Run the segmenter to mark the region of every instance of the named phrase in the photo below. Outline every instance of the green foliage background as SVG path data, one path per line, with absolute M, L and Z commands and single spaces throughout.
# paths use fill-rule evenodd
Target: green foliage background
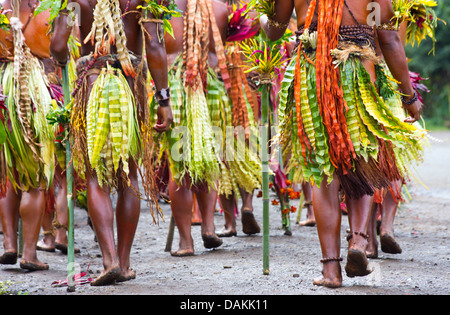
M 438 17 L 447 23 L 447 25 L 440 21 L 436 33 L 436 48 L 434 57 L 430 52 L 433 47 L 433 41 L 430 39 L 423 41 L 419 47 L 412 47 L 408 45 L 406 49 L 408 58 L 412 59 L 409 64 L 410 70 L 415 72 L 419 72 L 423 78 L 428 78 L 428 80 L 423 82 L 432 91 L 429 93 L 422 93 L 424 100 L 424 117 L 427 123 L 426 128 L 433 129 L 450 128 L 450 0 L 439 0 L 436 12 Z

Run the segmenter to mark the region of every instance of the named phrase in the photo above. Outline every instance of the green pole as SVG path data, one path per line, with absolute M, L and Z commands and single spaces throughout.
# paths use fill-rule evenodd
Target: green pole
M 66 155 L 66 168 L 67 190 L 68 214 L 68 251 L 67 255 L 68 259 L 68 285 L 67 292 L 75 292 L 75 284 L 74 273 L 75 269 L 74 260 L 74 211 L 73 188 L 73 166 L 71 162 L 71 150 L 70 146 L 68 126 L 66 126 L 65 131 L 65 135 L 66 141 L 65 145 Z M 70 102 L 70 92 L 68 72 L 68 68 L 69 67 L 65 66 L 61 68 L 62 70 L 62 78 L 64 101 L 64 106 L 67 107 Z
M 261 142 L 262 178 L 263 202 L 263 274 L 268 275 L 270 271 L 269 266 L 269 237 L 270 233 L 269 226 L 269 200 L 269 148 L 268 144 L 269 138 L 269 104 L 270 100 L 269 98 L 270 84 L 262 84 L 261 89 Z

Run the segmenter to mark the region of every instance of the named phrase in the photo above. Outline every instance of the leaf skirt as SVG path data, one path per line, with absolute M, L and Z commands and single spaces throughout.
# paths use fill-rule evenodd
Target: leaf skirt
M 208 187 L 217 190 L 219 194 L 228 196 L 233 194 L 240 197 L 239 188 L 251 192 L 260 186 L 260 162 L 256 152 L 248 149 L 248 142 L 242 141 L 234 135 L 227 137 L 227 128 L 232 126 L 232 110 L 230 101 L 223 83 L 212 69 L 208 69 L 207 84 L 206 90 L 201 87 L 194 89 L 183 86 L 182 59 L 178 58 L 173 65 L 169 73 L 169 80 L 171 91 L 171 104 L 174 118 L 174 122 L 171 130 L 167 137 L 167 143 L 165 147 L 168 151 L 172 176 L 177 183 L 181 184 L 187 174 L 190 178 L 190 182 L 194 185 L 201 185 L 206 183 Z M 228 132 L 234 133 L 234 129 L 228 128 Z
M 371 81 L 370 76 L 362 64 L 359 58 L 352 56 L 346 62 L 338 64 L 343 95 L 345 122 L 346 126 L 339 127 L 348 129 L 355 153 L 352 159 L 352 167 L 350 171 L 341 170 L 331 163 L 327 130 L 323 122 L 317 100 L 316 69 L 312 63 L 314 55 L 307 59 L 302 55 L 300 62 L 300 76 L 295 78 L 296 56 L 291 60 L 282 83 L 279 112 L 280 122 L 279 142 L 287 172 L 292 172 L 294 182 L 307 181 L 320 186 L 325 178 L 329 184 L 334 178 L 338 178 L 345 193 L 349 198 L 358 199 L 365 195 L 373 195 L 376 190 L 388 187 L 388 183 L 408 176 L 409 164 L 420 159 L 421 144 L 424 137 L 424 129 L 403 122 L 403 117 L 399 113 L 398 103 L 394 98 L 386 102 L 380 97 L 377 89 Z M 296 106 L 294 96 L 294 84 L 300 85 L 301 97 L 301 106 Z
M 2 91 L 6 97 L 4 105 L 0 110 L 2 112 L 0 124 L 0 145 L 2 149 L 0 160 L 1 192 L 2 196 L 6 191 L 5 181 L 9 180 L 14 188 L 26 191 L 32 188 L 40 188 L 47 189 L 52 185 L 55 165 L 55 148 L 54 144 L 56 129 L 48 123 L 46 116 L 52 109 L 52 100 L 49 90 L 49 83 L 37 59 L 30 55 L 25 60 L 20 69 L 20 76 L 15 79 L 14 68 L 14 62 L 7 63 L 2 72 L 0 82 Z

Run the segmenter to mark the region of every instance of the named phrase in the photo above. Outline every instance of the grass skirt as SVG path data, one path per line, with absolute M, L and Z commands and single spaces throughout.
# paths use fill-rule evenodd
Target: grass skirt
M 2 196 L 6 191 L 6 182 L 8 178 L 14 188 L 22 189 L 26 191 L 32 188 L 40 188 L 47 189 L 51 186 L 54 175 L 55 163 L 55 141 L 56 128 L 47 121 L 46 116 L 52 109 L 52 100 L 49 90 L 49 84 L 38 59 L 29 54 L 20 68 L 20 76 L 15 79 L 14 62 L 7 63 L 1 74 L 1 88 L 6 97 L 4 105 L 1 110 L 2 114 L 0 125 L 0 144 L 2 148 L 0 161 L 2 189 Z
M 380 96 L 368 73 L 358 57 L 352 56 L 338 64 L 344 99 L 345 126 L 339 126 L 348 129 L 355 152 L 352 159 L 353 167 L 347 173 L 332 164 L 329 154 L 329 136 L 323 122 L 317 101 L 316 74 L 315 66 L 311 63 L 315 58 L 314 53 L 310 53 L 307 60 L 306 53 L 300 57 L 301 77 L 295 78 L 295 64 L 298 57 L 294 57 L 287 69 L 281 88 L 279 113 L 281 130 L 279 140 L 288 173 L 293 172 L 294 182 L 308 181 L 319 186 L 327 175 L 329 183 L 337 176 L 346 195 L 351 198 L 357 199 L 365 195 L 373 195 L 376 190 L 388 187 L 390 182 L 407 176 L 409 163 L 420 158 L 420 150 L 424 132 L 421 128 L 403 122 L 404 115 L 400 115 L 397 99 L 392 98 L 387 104 Z M 294 98 L 294 84 L 299 84 L 301 88 L 301 97 L 300 112 L 297 114 Z
M 206 89 L 200 88 L 195 91 L 183 85 L 182 58 L 177 58 L 169 73 L 169 78 L 171 90 L 171 104 L 174 117 L 173 127 L 167 138 L 167 146 L 172 176 L 177 183 L 181 184 L 185 175 L 189 175 L 192 185 L 207 184 L 209 188 L 215 188 L 219 194 L 228 196 L 232 194 L 239 196 L 239 186 L 250 193 L 261 185 L 261 168 L 257 150 L 249 150 L 247 141 L 242 141 L 234 135 L 234 129 L 228 129 L 232 136 L 227 137 L 227 127 L 232 127 L 231 119 L 232 113 L 231 104 L 224 85 L 212 69 L 209 69 Z M 245 137 L 244 130 L 241 136 Z

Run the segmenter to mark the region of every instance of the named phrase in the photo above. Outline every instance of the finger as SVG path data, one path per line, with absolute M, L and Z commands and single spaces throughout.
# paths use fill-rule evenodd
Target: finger
M 419 120 L 420 116 L 420 115 L 418 112 L 416 115 L 409 117 L 407 117 L 404 121 L 404 122 L 409 123 L 413 123 Z
M 169 129 L 168 125 L 163 123 L 164 124 L 157 124 L 154 126 L 154 130 L 155 130 L 160 133 L 167 131 Z

